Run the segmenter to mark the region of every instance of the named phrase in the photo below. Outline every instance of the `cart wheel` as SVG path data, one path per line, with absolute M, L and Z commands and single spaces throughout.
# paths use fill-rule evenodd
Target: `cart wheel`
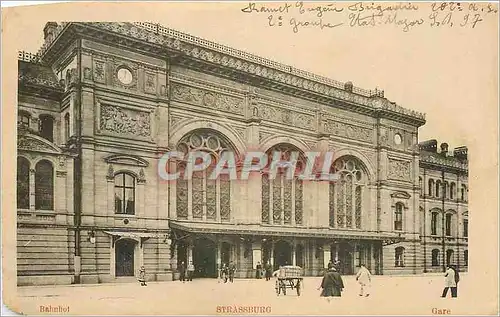
M 296 287 L 297 295 L 300 296 L 301 294 L 301 288 L 300 281 L 298 281 Z

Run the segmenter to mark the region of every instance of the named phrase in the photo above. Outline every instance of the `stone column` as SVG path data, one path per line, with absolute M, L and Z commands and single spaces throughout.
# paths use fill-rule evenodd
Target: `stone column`
M 187 252 L 188 250 L 187 259 L 187 264 L 191 263 L 193 260 L 193 250 L 194 246 L 191 244 L 189 244 L 187 250 L 188 248 Z
M 292 247 L 292 265 L 294 266 L 298 265 L 296 263 L 296 250 L 297 248 L 296 243 L 294 240 Z
M 30 211 L 35 211 L 36 206 L 35 205 L 36 196 L 35 189 L 35 169 L 30 169 L 29 174 L 29 207 Z
M 326 243 L 324 243 L 323 246 L 323 268 L 327 268 L 328 266 L 328 264 L 331 258 L 331 252 L 330 245 Z

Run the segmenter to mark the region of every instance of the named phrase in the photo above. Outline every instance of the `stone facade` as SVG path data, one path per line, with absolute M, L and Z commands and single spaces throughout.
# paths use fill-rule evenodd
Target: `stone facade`
M 133 279 L 143 264 L 149 280 L 170 280 L 179 278 L 179 265 L 193 260 L 198 276 L 214 276 L 222 263 L 235 262 L 238 277 L 255 277 L 256 262 L 268 262 L 275 266 L 289 264 L 302 266 L 306 275 L 321 275 L 329 260 L 340 259 L 343 274 L 352 274 L 363 261 L 375 274 L 412 274 L 442 270 L 443 255 L 454 249 L 449 259 L 464 269 L 467 240 L 464 236 L 467 202 L 457 193 L 467 182 L 466 148 L 452 157 L 418 146 L 418 128 L 425 123 L 424 115 L 401 107 L 385 98 L 381 90 L 370 91 L 344 84 L 153 24 L 143 23 L 48 23 L 45 29 L 45 43 L 37 55 L 21 53 L 19 62 L 18 213 L 18 281 L 19 285 L 55 283 L 97 283 Z M 192 180 L 163 181 L 158 174 L 159 157 L 168 150 L 188 151 L 193 149 L 205 151 L 217 158 L 224 151 L 232 151 L 240 155 L 253 151 L 333 151 L 332 170 L 342 176 L 341 182 L 271 179 L 266 174 L 254 173 L 248 180 L 208 179 L 204 173 L 197 173 Z M 428 195 L 426 184 L 431 179 L 454 184 L 455 196 Z M 436 233 L 429 223 L 433 212 L 438 212 L 446 228 Z M 438 266 L 431 256 L 435 249 L 440 249 Z M 169 168 L 176 169 L 178 165 L 169 162 Z

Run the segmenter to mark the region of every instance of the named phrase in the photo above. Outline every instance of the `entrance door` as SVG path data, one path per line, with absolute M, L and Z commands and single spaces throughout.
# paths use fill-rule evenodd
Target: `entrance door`
M 343 243 L 339 245 L 339 257 L 341 274 L 348 275 L 354 274 L 353 269 L 353 256 L 354 254 L 352 246 L 347 243 Z
M 283 241 L 280 241 L 275 244 L 274 249 L 274 262 L 275 270 L 279 268 L 279 266 L 290 265 L 292 265 L 291 252 L 291 247 L 287 242 Z
M 217 277 L 216 264 L 216 246 L 211 240 L 207 239 L 199 239 L 194 242 L 193 257 L 193 263 L 195 267 L 195 277 Z
M 134 251 L 136 242 L 131 240 L 124 239 L 122 240 L 118 240 L 115 244 L 115 274 L 117 277 L 124 276 L 134 276 Z

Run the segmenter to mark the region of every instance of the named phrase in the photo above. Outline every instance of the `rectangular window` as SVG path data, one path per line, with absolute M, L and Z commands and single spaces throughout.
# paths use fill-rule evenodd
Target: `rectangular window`
M 437 225 L 438 213 L 432 213 L 431 220 L 431 235 L 437 235 Z
M 468 237 L 468 220 L 466 219 L 464 219 L 463 224 L 463 235 L 464 237 Z
M 451 224 L 452 216 L 451 214 L 447 214 L 446 217 L 446 222 L 445 226 L 446 236 L 450 236 L 452 235 Z

